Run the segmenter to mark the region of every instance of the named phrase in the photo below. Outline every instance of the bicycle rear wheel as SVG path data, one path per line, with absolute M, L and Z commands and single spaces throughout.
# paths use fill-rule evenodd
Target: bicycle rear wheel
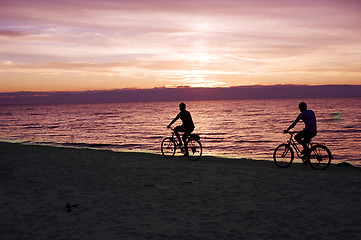
M 188 148 L 188 152 L 187 156 L 190 160 L 195 161 L 200 159 L 202 155 L 202 146 L 200 141 L 192 138 L 190 139 L 189 139 L 187 147 Z
M 176 149 L 176 145 L 174 141 L 171 137 L 168 137 L 164 138 L 161 144 L 161 149 L 162 153 L 165 158 L 172 158 L 174 156 Z
M 294 158 L 294 153 L 291 147 L 287 144 L 280 144 L 279 147 L 278 145 L 274 151 L 273 158 L 276 165 L 281 168 L 285 168 L 289 167 L 292 163 Z
M 314 145 L 311 149 L 309 155 L 309 163 L 312 168 L 318 170 L 323 170 L 329 167 L 329 166 L 331 162 L 332 156 L 330 151 L 326 146 L 322 145 Z

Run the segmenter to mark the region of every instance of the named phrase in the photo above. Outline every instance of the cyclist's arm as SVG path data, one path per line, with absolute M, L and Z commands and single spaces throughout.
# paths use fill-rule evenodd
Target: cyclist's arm
M 180 118 L 179 113 L 171 122 L 167 127 L 170 128 L 170 126 Z
M 288 131 L 294 127 L 300 120 L 300 119 L 299 115 L 294 122 L 285 130 Z

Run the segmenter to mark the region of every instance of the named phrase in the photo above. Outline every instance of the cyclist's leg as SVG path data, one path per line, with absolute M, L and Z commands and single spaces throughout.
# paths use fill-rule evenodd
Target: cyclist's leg
M 297 142 L 301 144 L 303 137 L 303 131 L 300 131 L 300 132 L 296 134 L 294 138 Z
M 183 126 L 178 126 L 174 128 L 174 132 L 177 138 L 180 145 L 181 146 L 183 145 L 179 132 L 184 132 L 184 130 Z
M 308 155 L 310 154 L 310 150 L 308 146 L 307 146 L 308 144 L 314 136 L 316 136 L 317 133 L 304 132 L 304 136 L 303 140 L 304 146 L 303 144 L 304 150 L 300 153 L 304 154 L 303 159 L 302 157 L 303 161 L 304 159 L 303 164 L 309 164 L 309 159 Z
M 294 137 L 297 142 L 303 146 L 303 147 L 302 154 L 306 148 L 307 150 L 307 142 L 305 142 L 305 135 L 306 135 L 304 131 L 301 131 L 294 136 L 296 137 Z
M 303 142 L 305 143 L 306 147 L 307 148 L 308 148 L 307 145 L 311 140 L 312 138 L 316 136 L 317 133 L 307 132 L 305 132 Z
M 184 128 L 183 141 L 185 145 L 185 149 L 187 153 L 187 148 L 188 142 L 187 140 L 188 138 L 194 130 L 194 128 Z
M 303 149 L 301 153 L 305 154 L 304 153 L 308 150 L 308 144 L 314 136 L 316 136 L 317 133 L 306 132 L 304 131 L 300 131 L 299 133 L 295 135 L 295 140 L 303 146 Z
M 191 132 L 187 131 L 185 131 L 182 137 L 185 147 L 186 151 L 187 149 L 187 144 L 188 146 L 187 138 L 190 136 Z

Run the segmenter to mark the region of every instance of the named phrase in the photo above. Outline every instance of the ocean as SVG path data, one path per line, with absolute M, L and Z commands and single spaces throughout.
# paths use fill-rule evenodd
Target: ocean
M 318 134 L 312 141 L 327 144 L 334 157 L 333 163 L 346 161 L 357 166 L 361 166 L 361 98 L 324 98 L 322 99 L 279 99 L 257 100 L 205 101 L 192 101 L 186 102 L 187 108 L 192 115 L 196 128 L 194 132 L 200 134 L 204 155 L 228 158 L 249 158 L 257 160 L 272 160 L 274 148 L 288 139 L 288 135 L 283 134 L 283 130 L 287 128 L 295 119 L 299 113 L 298 106 L 299 101 L 305 101 L 310 109 L 315 111 L 318 122 Z M 166 127 L 179 111 L 179 102 L 143 102 L 137 103 L 72 104 L 54 105 L 34 105 L 0 106 L 0 140 L 5 141 L 91 148 L 108 149 L 119 151 L 134 151 L 160 153 L 160 145 L 163 138 L 171 134 L 170 130 Z M 305 126 L 301 121 L 293 130 L 300 130 Z M 180 125 L 177 121 L 173 126 Z

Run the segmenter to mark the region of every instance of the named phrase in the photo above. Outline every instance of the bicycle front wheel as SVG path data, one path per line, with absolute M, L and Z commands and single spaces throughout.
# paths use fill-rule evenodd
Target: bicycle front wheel
M 322 145 L 314 145 L 311 149 L 309 155 L 309 163 L 312 168 L 318 170 L 323 170 L 329 167 L 329 166 L 331 162 L 332 156 L 330 151 L 326 146 Z
M 188 152 L 187 156 L 190 160 L 195 161 L 199 160 L 201 158 L 202 154 L 202 146 L 200 141 L 195 139 L 190 139 L 188 142 L 187 149 L 188 147 Z
M 276 165 L 281 168 L 285 168 L 289 167 L 292 163 L 294 158 L 294 153 L 291 147 L 287 144 L 282 144 L 278 146 L 277 146 L 275 150 L 274 151 L 273 158 Z
M 162 153 L 165 158 L 172 158 L 174 156 L 176 149 L 176 145 L 173 139 L 169 137 L 167 137 L 162 141 L 161 145 L 161 149 Z

